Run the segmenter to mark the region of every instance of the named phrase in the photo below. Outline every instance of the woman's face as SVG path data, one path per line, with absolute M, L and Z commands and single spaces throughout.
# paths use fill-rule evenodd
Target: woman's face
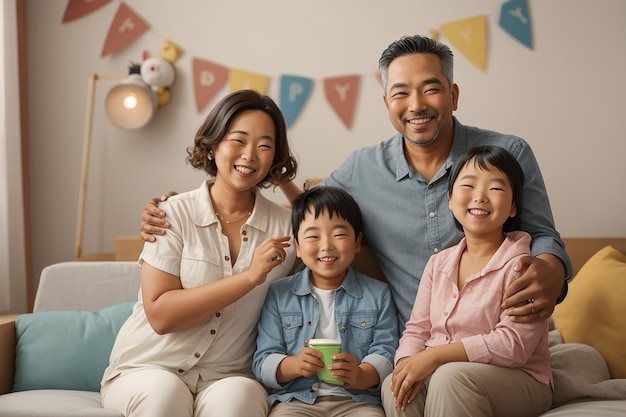
M 240 113 L 233 119 L 226 133 L 219 143 L 213 148 L 213 152 L 217 168 L 216 181 L 224 181 L 233 188 L 240 190 L 251 190 L 266 177 L 272 165 L 275 153 L 275 128 L 272 118 L 261 110 L 251 110 Z

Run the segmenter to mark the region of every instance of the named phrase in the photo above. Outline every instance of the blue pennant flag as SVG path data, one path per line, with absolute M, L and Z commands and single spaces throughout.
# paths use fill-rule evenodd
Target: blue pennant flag
M 288 129 L 300 113 L 310 94 L 312 87 L 312 79 L 296 76 L 285 75 L 281 77 L 280 84 L 280 106 L 285 118 Z
M 502 5 L 499 22 L 500 26 L 517 40 L 532 50 L 531 22 L 526 0 L 511 0 L 506 2 Z

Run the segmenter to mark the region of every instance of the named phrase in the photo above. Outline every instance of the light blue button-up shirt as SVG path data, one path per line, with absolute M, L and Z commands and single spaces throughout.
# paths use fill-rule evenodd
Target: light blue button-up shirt
M 310 270 L 306 268 L 292 276 L 273 282 L 269 289 L 258 326 L 257 349 L 253 358 L 253 372 L 257 379 L 271 390 L 268 400 L 270 407 L 275 401 L 286 402 L 294 398 L 310 404 L 314 403 L 318 393 L 314 388 L 319 382 L 317 376 L 307 378 L 299 377 L 284 385 L 277 382 L 276 373 L 279 364 L 287 356 L 296 356 L 304 346 L 306 341 L 314 338 L 320 314 L 319 304 L 311 292 Z M 345 278 L 335 294 L 335 316 L 338 334 L 341 340 L 341 350 L 354 356 L 358 363 L 368 362 L 377 370 L 381 382 L 392 372 L 394 355 L 398 344 L 397 312 L 388 285 L 349 268 Z M 366 390 L 348 390 L 340 388 L 341 394 L 351 397 L 355 401 L 380 404 L 380 385 Z
M 431 255 L 458 243 L 463 235 L 455 226 L 453 215 L 448 206 L 447 183 L 450 169 L 461 154 L 469 148 L 482 145 L 495 145 L 505 148 L 518 160 L 525 174 L 523 193 L 523 207 L 518 228 L 532 235 L 532 254 L 551 253 L 563 261 L 568 279 L 572 274 L 571 264 L 560 236 L 556 230 L 544 182 L 537 162 L 529 144 L 519 137 L 462 125 L 454 117 L 454 137 L 450 155 L 434 177 L 429 182 L 408 163 L 404 154 L 402 136 L 398 134 L 388 140 L 376 145 L 359 149 L 352 153 L 342 165 L 324 180 L 323 184 L 341 188 L 349 192 L 359 204 L 363 215 L 365 241 L 370 247 L 391 287 L 394 300 L 398 309 L 401 332 L 409 317 L 424 268 Z

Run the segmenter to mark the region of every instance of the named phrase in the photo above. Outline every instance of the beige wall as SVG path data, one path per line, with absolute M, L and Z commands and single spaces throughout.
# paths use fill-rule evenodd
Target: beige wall
M 208 107 L 198 114 L 192 90 L 191 60 L 195 57 L 272 77 L 269 94 L 278 99 L 278 77 L 293 73 L 317 80 L 305 109 L 289 133 L 301 166 L 298 178 L 326 176 L 356 147 L 374 144 L 394 134 L 387 118 L 375 74 L 379 55 L 390 42 L 405 34 L 424 33 L 454 20 L 480 15 L 488 15 L 488 71 L 482 72 L 456 51 L 455 81 L 460 85 L 459 119 L 466 124 L 517 134 L 530 142 L 541 165 L 560 232 L 567 236 L 626 236 L 626 196 L 624 192 L 626 141 L 623 132 L 626 62 L 626 2 L 619 0 L 575 0 L 529 1 L 533 25 L 534 51 L 522 46 L 498 26 L 498 11 L 503 0 L 388 1 L 255 1 L 129 0 L 124 2 L 149 23 L 151 29 L 127 47 L 101 59 L 101 49 L 119 2 L 113 2 L 92 14 L 67 24 L 60 23 L 68 0 L 28 0 L 28 37 L 32 216 L 34 271 L 36 277 L 43 266 L 72 259 L 88 73 L 125 73 L 130 61 L 139 62 L 142 49 L 156 55 L 163 41 L 169 39 L 186 51 L 176 64 L 178 72 L 170 104 L 160 110 L 152 124 L 139 131 L 119 131 L 106 118 L 101 104 L 112 82 L 101 81 L 96 85 L 97 101 L 87 199 L 87 214 L 83 253 L 112 251 L 114 236 L 138 234 L 140 214 L 147 199 L 172 189 L 182 191 L 197 187 L 204 177 L 184 163 L 185 149 Z M 326 104 L 321 83 L 322 78 L 350 74 L 363 75 L 353 128 L 348 131 Z M 281 192 L 266 192 L 273 200 L 284 202 Z

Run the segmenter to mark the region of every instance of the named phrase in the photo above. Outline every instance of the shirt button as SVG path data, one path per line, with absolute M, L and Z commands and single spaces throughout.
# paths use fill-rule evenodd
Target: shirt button
M 343 325 L 340 329 L 340 332 L 345 333 L 346 331 L 345 325 L 344 327 Z
M 439 248 L 434 248 L 433 251 L 434 253 L 438 253 L 439 252 Z
M 220 316 L 221 318 L 221 313 L 219 312 L 218 312 L 214 315 L 219 318 Z
M 307 325 L 310 326 L 312 325 L 312 321 L 308 320 L 310 321 L 307 321 Z
M 366 323 L 364 322 L 363 323 L 362 321 L 361 326 L 363 329 L 366 325 Z
M 200 353 L 196 352 L 195 354 L 194 352 L 194 357 L 197 358 L 199 358 L 201 356 Z
M 242 240 L 245 242 L 249 241 L 248 240 L 247 236 L 246 238 L 245 236 Z
M 427 187 L 429 190 L 433 188 L 433 184 L 429 184 Z
M 286 324 L 287 327 L 290 327 L 291 326 L 291 322 L 289 321 L 287 321 Z
M 247 231 L 245 230 L 243 230 L 242 233 L 244 236 L 247 235 Z
M 178 369 L 177 373 L 178 372 L 180 374 L 184 373 L 184 370 L 182 369 Z
M 216 334 L 216 330 L 212 329 L 211 328 L 210 333 L 211 335 L 215 335 Z
M 434 212 L 430 212 L 429 215 L 430 218 L 434 218 L 436 215 L 436 213 Z
M 448 312 L 444 312 L 443 314 L 446 318 L 448 316 Z
M 453 299 L 457 298 L 457 294 L 453 294 L 452 297 Z

